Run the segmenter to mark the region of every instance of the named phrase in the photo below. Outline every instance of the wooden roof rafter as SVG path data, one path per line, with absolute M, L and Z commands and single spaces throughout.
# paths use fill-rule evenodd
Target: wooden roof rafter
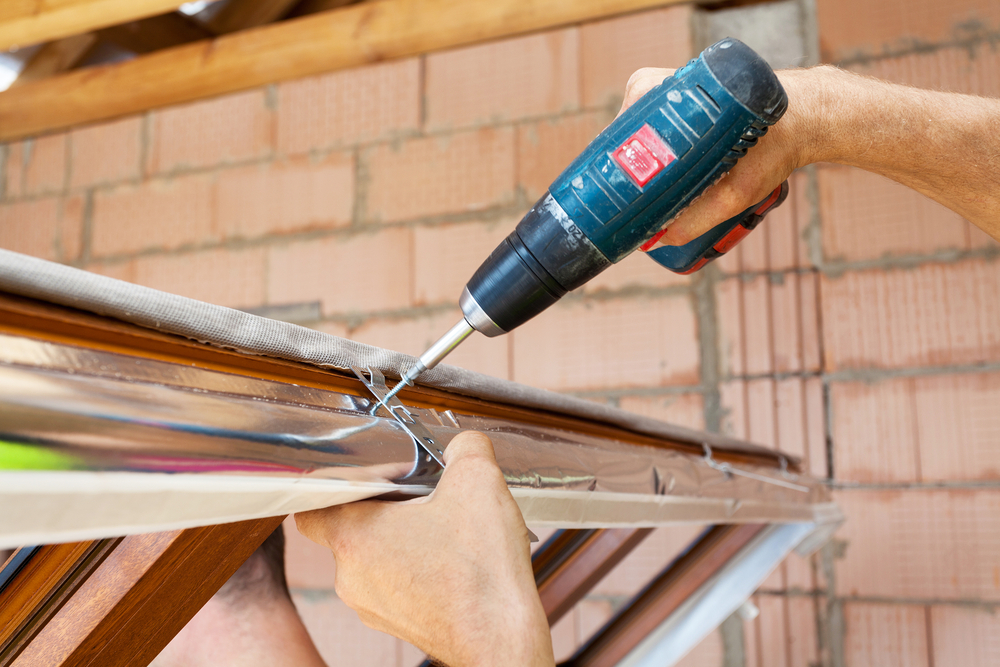
M 681 2 L 677 0 L 497 0 L 486 3 L 471 3 L 460 0 L 370 0 L 156 51 L 125 62 L 68 72 L 21 85 L 0 94 L 0 141 L 7 141 L 156 108 L 244 90 L 281 81 L 539 31 Z M 342 0 L 314 0 L 304 6 L 321 9 L 342 4 Z M 34 41 L 64 36 L 65 31 L 54 30 Z M 8 23 L 0 20 L 0 46 Z M 79 0 L 74 5 L 98 4 L 102 0 Z M 272 13 L 283 6 L 271 4 Z

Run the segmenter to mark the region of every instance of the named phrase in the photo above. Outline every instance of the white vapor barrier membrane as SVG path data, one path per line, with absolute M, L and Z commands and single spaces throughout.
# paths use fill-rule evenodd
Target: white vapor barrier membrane
M 416 360 L 412 356 L 360 343 L 303 327 L 167 293 L 9 251 L 0 249 L 0 291 L 75 308 L 228 349 L 346 371 L 353 366 L 375 368 L 392 378 L 399 378 Z M 442 364 L 424 373 L 418 380 L 420 384 L 486 400 L 575 416 L 624 427 L 639 433 L 693 443 L 706 443 L 715 448 L 774 454 L 769 450 L 752 446 L 724 436 L 691 430 L 588 401 L 531 387 Z
M 399 485 L 388 483 L 281 477 L 244 477 L 204 474 L 161 474 L 140 472 L 19 471 L 0 473 L 0 507 L 17 510 L 0 512 L 0 550 L 28 544 L 48 544 L 172 530 L 274 516 L 326 507 L 401 491 Z M 575 528 L 647 527 L 686 523 L 718 523 L 736 521 L 822 521 L 840 513 L 832 503 L 803 504 L 795 510 L 772 503 L 743 501 L 737 514 L 730 499 L 634 495 L 622 493 L 511 488 L 526 523 L 536 527 Z M 406 486 L 406 496 L 423 496 L 432 492 L 431 486 Z

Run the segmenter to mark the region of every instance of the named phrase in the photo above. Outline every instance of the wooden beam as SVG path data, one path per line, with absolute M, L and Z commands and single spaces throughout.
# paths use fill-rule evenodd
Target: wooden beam
M 128 62 L 69 73 L 0 93 L 0 141 L 139 112 L 144 110 L 252 88 L 274 82 L 567 25 L 651 7 L 677 4 L 681 0 L 493 0 L 484 3 L 465 0 L 373 0 L 363 3 L 149 54 Z
M 102 29 L 97 32 L 98 38 L 115 44 L 137 54 L 144 54 L 188 43 L 212 38 L 212 33 L 184 15 L 177 12 L 142 19 Z
M 532 559 L 532 563 L 540 598 L 550 625 L 554 625 L 582 599 L 609 572 L 652 532 L 653 528 L 627 528 L 619 529 L 565 530 L 556 534 Z
M 281 522 L 284 516 L 235 523 L 121 538 L 84 580 L 78 582 L 74 591 L 19 650 L 15 656 L 0 654 L 0 663 L 18 667 L 42 664 L 63 667 L 130 667 L 148 664 L 198 611 Z
M 350 5 L 365 0 L 304 0 L 294 7 L 291 16 L 301 16 L 335 9 Z
M 70 69 L 85 56 L 88 52 L 97 42 L 97 37 L 92 33 L 79 34 L 47 43 L 28 61 L 11 87 L 16 87 L 28 83 L 40 80 Z
M 47 621 L 75 591 L 85 578 L 118 543 L 118 539 L 112 539 L 21 548 L 17 554 L 27 556 L 27 562 L 19 568 L 0 594 L 0 665 L 5 667 L 35 635 Z
M 231 33 L 271 23 L 285 16 L 299 0 L 230 0 L 208 20 L 208 27 L 214 33 L 219 35 Z
M 704 534 L 682 555 L 670 564 L 595 635 L 568 661 L 561 663 L 559 667 L 613 667 L 619 664 L 625 656 L 652 632 L 757 536 L 766 526 L 762 524 L 716 526 Z
M 53 40 L 171 11 L 183 4 L 182 0 L 22 0 L 14 2 L 0 2 L 0 49 L 4 50 L 17 46 L 25 46 Z

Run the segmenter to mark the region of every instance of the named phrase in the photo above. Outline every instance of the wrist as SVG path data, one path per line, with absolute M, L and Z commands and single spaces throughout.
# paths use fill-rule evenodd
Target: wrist
M 464 655 L 454 667 L 554 667 L 554 661 L 550 629 L 536 590 L 532 587 L 531 591 L 514 599 L 509 599 L 506 603 L 494 604 L 500 600 L 494 598 L 491 610 L 484 610 L 466 636 Z
M 790 144 L 795 147 L 795 169 L 817 162 L 839 162 L 843 153 L 842 136 L 838 128 L 842 125 L 843 110 L 840 101 L 846 98 L 845 87 L 849 85 L 850 75 L 833 66 L 822 65 L 804 69 L 784 70 L 778 73 L 789 99 L 789 108 L 784 117 L 778 124 L 790 139 Z

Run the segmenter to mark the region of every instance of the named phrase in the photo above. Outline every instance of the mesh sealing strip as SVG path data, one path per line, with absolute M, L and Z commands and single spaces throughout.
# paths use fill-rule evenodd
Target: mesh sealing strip
M 415 357 L 360 343 L 303 327 L 167 293 L 6 250 L 0 249 L 0 291 L 87 311 L 167 333 L 179 335 L 202 343 L 250 354 L 272 357 L 346 371 L 352 366 L 377 368 L 389 377 L 398 378 L 415 361 Z M 774 456 L 775 452 L 726 437 L 676 426 L 607 406 L 442 364 L 422 375 L 419 384 L 485 400 L 569 415 L 606 423 L 648 435 L 697 444 L 706 442 L 712 447 Z

